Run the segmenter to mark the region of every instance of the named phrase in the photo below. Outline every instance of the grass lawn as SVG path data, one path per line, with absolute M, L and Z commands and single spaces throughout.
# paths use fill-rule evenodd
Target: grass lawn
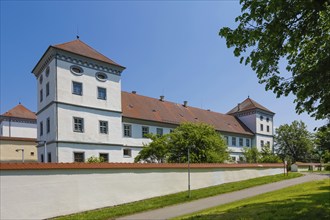
M 222 219 L 226 220 L 233 219 L 242 219 L 246 220 L 263 219 L 286 219 L 291 220 L 300 219 L 306 219 L 310 220 L 315 219 L 330 219 L 330 179 L 324 179 L 326 180 L 316 181 L 305 183 L 280 190 L 260 195 L 250 198 L 213 208 L 200 212 L 175 219 L 195 220 L 206 219 Z
M 293 178 L 301 176 L 303 174 L 295 173 L 289 173 L 289 175 L 285 176 L 282 174 L 272 176 L 268 176 L 251 179 L 238 182 L 228 183 L 220 185 L 199 189 L 191 191 L 191 196 L 190 200 L 187 196 L 187 191 L 154 198 L 139 201 L 116 206 L 109 207 L 85 212 L 55 218 L 53 219 L 60 220 L 64 220 L 89 219 L 98 220 L 111 219 L 144 211 L 160 208 L 171 205 L 187 202 L 198 199 L 212 196 L 216 195 L 230 192 L 240 190 L 251 187 L 265 184 Z

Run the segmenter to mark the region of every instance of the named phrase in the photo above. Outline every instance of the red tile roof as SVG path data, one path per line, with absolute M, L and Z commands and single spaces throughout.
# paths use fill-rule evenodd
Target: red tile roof
M 28 142 L 32 142 L 36 143 L 37 139 L 36 138 L 32 138 L 18 137 L 14 137 L 0 136 L 0 140 L 7 141 L 5 140 L 10 141 L 17 141 Z
M 248 97 L 247 99 L 246 99 L 241 103 L 228 112 L 227 114 L 234 114 L 238 112 L 241 112 L 249 110 L 258 109 L 263 110 L 270 113 L 274 114 L 274 113 L 265 107 L 258 103 L 252 99 Z
M 125 68 L 114 61 L 105 56 L 86 44 L 80 40 L 78 39 L 65 43 L 52 46 L 52 47 L 63 50 L 80 55 L 91 58 L 97 60 L 103 61 L 103 62 L 118 66 L 124 68 Z
M 159 163 L 161 164 L 153 163 L 0 163 L 0 170 L 46 170 L 53 169 L 51 170 L 66 169 L 187 169 L 187 164 L 165 163 Z M 204 164 L 190 164 L 190 167 L 193 169 L 221 168 L 240 168 L 238 169 L 245 168 L 279 168 L 284 166 L 280 163 L 274 164 L 230 164 L 208 163 Z
M 183 122 L 203 122 L 214 126 L 216 130 L 224 132 L 236 133 L 248 135 L 253 135 L 253 133 L 242 123 L 234 116 L 219 113 L 188 106 L 186 108 L 181 104 L 165 101 L 161 101 L 158 99 L 148 97 L 126 92 L 122 92 L 122 108 L 123 116 L 128 118 L 152 121 L 156 122 L 167 123 L 171 124 L 178 125 Z
M 22 118 L 27 119 L 31 119 L 36 120 L 36 114 L 28 109 L 24 106 L 21 104 L 19 104 L 12 109 L 8 111 L 3 114 L 2 115 L 2 116 L 11 117 Z

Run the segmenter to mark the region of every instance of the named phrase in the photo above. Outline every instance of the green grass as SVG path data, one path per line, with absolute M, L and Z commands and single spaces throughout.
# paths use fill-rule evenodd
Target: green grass
M 228 204 L 220 206 L 175 219 L 195 220 L 218 219 L 225 219 L 223 220 L 236 219 L 246 220 L 263 219 L 273 220 L 282 219 L 290 220 L 301 219 L 306 219 L 310 220 L 315 219 L 330 219 L 330 179 L 326 179 L 324 180 L 305 183 L 280 190 L 260 195 Z
M 85 212 L 55 218 L 53 219 L 60 220 L 64 220 L 89 219 L 98 220 L 111 219 L 144 211 L 160 208 L 171 205 L 178 204 L 216 195 L 230 192 L 240 190 L 251 187 L 265 184 L 293 178 L 301 176 L 303 174 L 295 173 L 289 173 L 289 175 L 285 176 L 282 174 L 270 176 L 261 177 L 242 181 L 238 182 L 228 183 L 220 185 L 199 189 L 191 191 L 191 196 L 190 200 L 187 196 L 187 191 L 154 198 L 139 201 L 116 206 L 109 207 Z

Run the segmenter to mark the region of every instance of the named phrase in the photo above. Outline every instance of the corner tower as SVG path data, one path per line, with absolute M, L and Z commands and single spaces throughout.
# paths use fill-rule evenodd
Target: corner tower
M 254 139 L 252 145 L 257 147 L 260 152 L 263 145 L 269 145 L 273 151 L 273 137 L 274 133 L 273 128 L 273 120 L 275 113 L 266 108 L 258 103 L 249 97 L 240 103 L 226 114 L 232 115 L 238 118 L 242 122 L 255 134 Z
M 37 88 L 38 104 L 37 119 L 38 131 L 37 140 L 39 141 L 38 148 L 38 158 L 39 162 L 75 162 L 84 161 L 91 156 L 102 156 L 108 160 L 111 156 L 116 157 L 116 152 L 121 150 L 122 145 L 121 140 L 121 73 L 125 68 L 117 63 L 98 52 L 80 40 L 78 39 L 73 41 L 48 47 L 48 48 L 32 71 L 37 80 Z

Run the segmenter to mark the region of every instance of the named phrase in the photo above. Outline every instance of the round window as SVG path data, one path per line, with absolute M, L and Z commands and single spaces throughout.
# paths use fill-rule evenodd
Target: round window
M 105 73 L 101 72 L 97 72 L 95 76 L 97 80 L 102 81 L 103 81 L 103 82 L 107 80 L 107 75 Z
M 76 75 L 82 75 L 83 73 L 83 69 L 81 67 L 73 65 L 73 66 L 70 67 L 71 72 Z
M 45 73 L 46 71 L 46 77 L 48 77 L 50 72 L 50 70 L 49 66 L 47 67 Z

